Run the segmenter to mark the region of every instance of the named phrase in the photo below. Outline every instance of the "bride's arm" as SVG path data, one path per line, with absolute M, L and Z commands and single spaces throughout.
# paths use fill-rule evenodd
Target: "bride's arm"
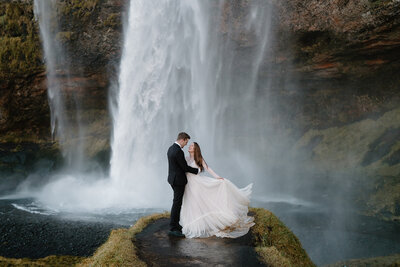
M 203 158 L 203 166 L 206 171 L 211 174 L 214 178 L 219 179 L 224 179 L 221 177 L 217 174 L 208 166 L 204 160 Z

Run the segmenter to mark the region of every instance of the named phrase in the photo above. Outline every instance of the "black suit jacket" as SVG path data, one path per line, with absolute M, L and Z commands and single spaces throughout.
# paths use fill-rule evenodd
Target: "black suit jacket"
M 186 185 L 187 181 L 186 172 L 189 172 L 194 174 L 198 174 L 198 169 L 188 166 L 186 161 L 184 157 L 184 153 L 181 148 L 178 144 L 174 143 L 168 150 L 167 154 L 169 167 L 168 174 L 168 183 L 172 185 Z

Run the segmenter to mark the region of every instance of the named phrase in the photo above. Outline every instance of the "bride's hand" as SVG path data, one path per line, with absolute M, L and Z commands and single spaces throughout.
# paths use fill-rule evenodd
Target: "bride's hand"
M 223 180 L 225 179 L 221 177 L 217 177 L 219 178 L 218 179 Z

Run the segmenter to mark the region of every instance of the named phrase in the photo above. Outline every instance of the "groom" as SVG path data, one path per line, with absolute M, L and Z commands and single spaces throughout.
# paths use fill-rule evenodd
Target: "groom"
M 187 182 L 186 171 L 194 174 L 198 174 L 199 169 L 193 168 L 187 165 L 182 148 L 188 144 L 190 137 L 186 132 L 182 132 L 178 134 L 177 141 L 171 146 L 169 148 L 167 153 L 169 169 L 168 172 L 168 182 L 171 186 L 174 192 L 173 204 L 171 209 L 170 226 L 170 230 L 168 234 L 172 236 L 184 237 L 181 231 L 183 227 L 179 224 L 180 218 L 180 214 L 183 196 L 184 194 L 185 186 Z

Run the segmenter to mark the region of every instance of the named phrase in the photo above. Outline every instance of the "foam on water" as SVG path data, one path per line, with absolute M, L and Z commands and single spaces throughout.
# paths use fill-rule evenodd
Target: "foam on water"
M 14 203 L 10 204 L 15 208 L 19 210 L 25 211 L 33 214 L 50 215 L 55 215 L 58 213 L 55 211 L 51 212 L 51 211 L 47 209 L 45 210 L 38 206 L 34 203 L 29 204 L 25 205 L 18 204 Z

